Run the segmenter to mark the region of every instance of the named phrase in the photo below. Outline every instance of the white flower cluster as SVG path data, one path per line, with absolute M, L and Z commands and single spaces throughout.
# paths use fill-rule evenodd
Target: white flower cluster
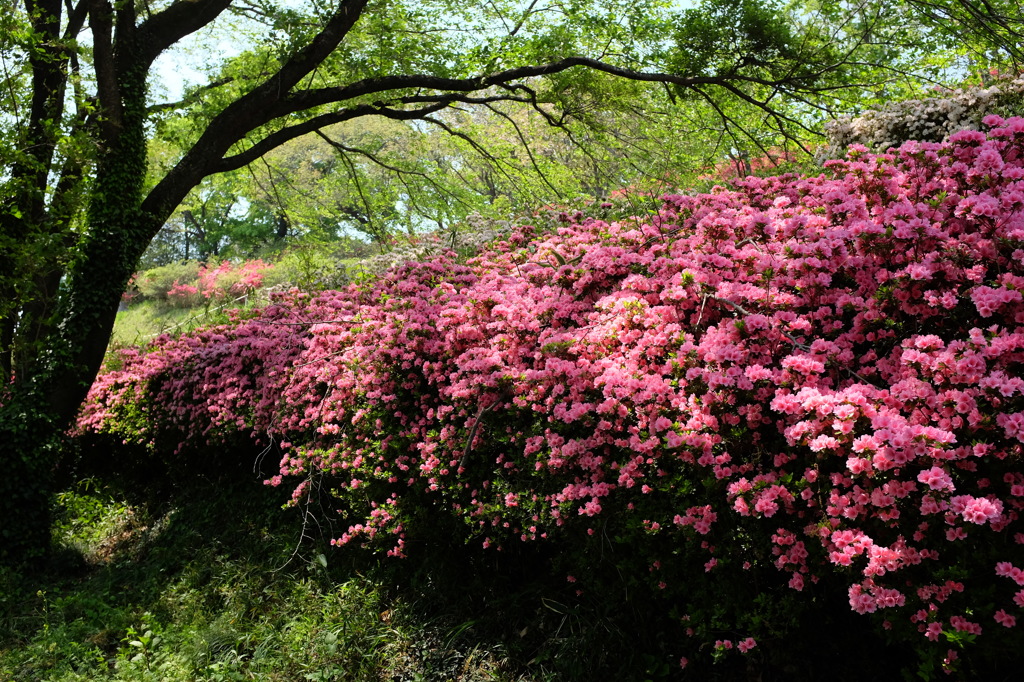
M 419 237 L 415 243 L 406 242 L 396 246 L 387 253 L 366 258 L 355 268 L 365 274 L 379 275 L 392 268 L 411 261 L 417 261 L 447 250 L 453 250 L 464 256 L 476 255 L 483 247 L 496 239 L 506 236 L 512 230 L 510 221 L 492 219 L 473 213 L 466 217 L 464 223 L 449 231 L 435 233 Z
M 483 247 L 498 239 L 506 237 L 512 231 L 512 222 L 505 220 L 497 220 L 483 216 L 478 213 L 472 213 L 466 217 L 464 226 L 449 233 L 447 242 L 450 248 L 465 254 L 478 254 Z
M 937 142 L 943 141 L 956 132 L 967 129 L 979 129 L 983 118 L 990 114 L 1010 115 L 1024 113 L 1024 78 L 1001 80 L 992 86 L 947 90 L 940 96 L 891 103 L 879 110 L 872 110 L 855 117 L 845 116 L 825 124 L 825 133 L 828 144 L 818 155 L 820 159 L 843 158 L 850 144 L 861 144 L 873 151 L 881 152 L 910 140 Z

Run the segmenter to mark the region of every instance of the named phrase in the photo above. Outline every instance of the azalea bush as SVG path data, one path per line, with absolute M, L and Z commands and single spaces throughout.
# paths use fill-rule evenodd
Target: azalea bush
M 206 300 L 223 300 L 228 298 L 232 299 L 249 295 L 262 285 L 265 274 L 275 266 L 271 264 L 257 259 L 245 261 L 236 264 L 229 261 L 201 266 L 198 275 L 198 291 Z
M 212 301 L 237 298 L 251 294 L 262 285 L 264 277 L 275 266 L 258 259 L 236 263 L 227 260 L 220 263 L 202 264 L 195 261 L 189 261 L 158 267 L 137 275 L 134 280 L 139 291 L 147 298 L 165 301 L 173 307 L 182 308 L 194 307 Z
M 839 608 L 865 627 L 918 652 L 921 677 L 980 666 L 1021 648 L 1024 601 L 1024 377 L 1024 119 L 988 117 L 988 132 L 960 131 L 946 143 L 912 143 L 878 156 L 856 146 L 817 177 L 745 178 L 706 194 L 665 196 L 663 208 L 647 216 L 609 220 L 564 212 L 515 230 L 466 262 L 450 251 L 396 267 L 377 279 L 312 296 L 295 290 L 227 325 L 122 352 L 117 367 L 98 378 L 77 428 L 141 444 L 174 442 L 182 453 L 221 441 L 247 439 L 280 456 L 280 471 L 267 483 L 294 486 L 296 503 L 327 487 L 352 521 L 335 544 L 369 544 L 401 558 L 436 526 L 494 552 L 529 542 L 565 548 L 557 568 L 585 596 L 603 562 L 611 560 L 627 589 L 647 590 L 681 626 L 677 664 L 742 656 L 777 656 L 803 609 Z
M 878 110 L 869 110 L 857 116 L 844 116 L 826 123 L 825 131 L 828 144 L 819 152 L 822 158 L 842 157 L 850 144 L 860 144 L 876 151 L 884 151 L 910 140 L 939 142 L 947 140 L 951 135 L 961 130 L 982 128 L 982 119 L 988 115 L 1021 111 L 1024 104 L 1024 78 L 993 72 L 993 82 L 952 89 L 937 89 L 935 96 L 892 102 Z

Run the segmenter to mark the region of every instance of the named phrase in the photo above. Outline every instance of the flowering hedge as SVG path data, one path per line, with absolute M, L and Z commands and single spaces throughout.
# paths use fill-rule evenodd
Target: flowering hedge
M 957 132 L 948 143 L 908 143 L 888 156 L 855 147 L 819 177 L 746 178 L 709 194 L 669 196 L 654 216 L 611 221 L 562 214 L 551 231 L 523 226 L 464 264 L 449 253 L 400 266 L 376 281 L 310 297 L 295 291 L 236 323 L 130 350 L 95 383 L 78 427 L 144 443 L 171 437 L 185 449 L 241 434 L 274 445 L 282 455 L 274 485 L 292 482 L 300 500 L 314 481 L 332 481 L 339 504 L 363 514 L 336 542 L 379 543 L 400 557 L 420 532 L 441 515 L 460 520 L 466 540 L 497 548 L 520 542 L 624 544 L 638 571 L 636 580 L 676 605 L 692 639 L 677 644 L 684 655 L 747 656 L 780 635 L 761 596 L 793 602 L 839 588 L 850 610 L 921 652 L 923 664 L 955 669 L 965 653 L 1022 644 L 1018 620 L 1024 607 L 1024 378 L 1024 119 L 988 118 L 989 133 Z M 567 578 L 584 585 L 588 565 L 581 559 Z

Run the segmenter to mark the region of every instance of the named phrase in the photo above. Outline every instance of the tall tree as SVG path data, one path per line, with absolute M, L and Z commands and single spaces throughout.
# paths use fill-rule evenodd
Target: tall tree
M 69 425 L 102 361 L 122 291 L 148 243 L 186 197 L 206 176 L 240 169 L 288 141 L 335 124 L 373 116 L 403 121 L 424 120 L 456 105 L 514 102 L 550 116 L 545 106 L 576 90 L 586 90 L 595 74 L 663 84 L 672 97 L 695 97 L 728 121 L 736 105 L 759 109 L 777 129 L 803 125 L 807 111 L 825 110 L 843 88 L 864 88 L 889 77 L 868 64 L 871 21 L 854 30 L 841 11 L 846 3 L 818 3 L 831 11 L 789 10 L 750 0 L 710 0 L 694 10 L 673 11 L 665 0 L 491 0 L 467 3 L 445 0 L 310 0 L 301 8 L 269 0 L 0 0 L 3 125 L 0 191 L 0 419 L 0 557 L 19 561 L 47 547 L 49 491 L 58 450 L 54 438 Z M 263 27 L 253 41 L 221 76 L 174 103 L 151 102 L 148 88 L 156 59 L 198 32 L 239 17 Z M 147 132 L 167 111 L 189 111 L 192 128 L 183 137 L 182 154 L 148 176 Z

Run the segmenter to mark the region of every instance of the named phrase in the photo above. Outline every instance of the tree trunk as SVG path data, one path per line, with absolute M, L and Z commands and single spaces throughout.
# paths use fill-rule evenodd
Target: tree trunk
M 140 209 L 146 166 L 146 141 L 144 133 L 145 69 L 121 74 L 122 119 L 114 134 L 106 135 L 106 149 L 98 163 L 90 195 L 87 227 L 78 248 L 79 256 L 66 274 L 55 319 L 61 321 L 40 340 L 34 363 L 21 374 L 16 373 L 0 401 L 0 460 L 6 464 L 0 483 L 0 562 L 21 563 L 45 556 L 50 543 L 53 472 L 60 462 L 62 440 L 102 363 L 113 326 L 120 298 L 142 252 L 166 216 L 144 215 Z
M 54 457 L 54 431 L 45 410 L 33 394 L 7 395 L 0 411 L 0 461 L 4 461 L 4 474 L 0 478 L 0 563 L 21 563 L 42 558 L 46 553 L 50 543 L 51 523 L 51 487 Z

